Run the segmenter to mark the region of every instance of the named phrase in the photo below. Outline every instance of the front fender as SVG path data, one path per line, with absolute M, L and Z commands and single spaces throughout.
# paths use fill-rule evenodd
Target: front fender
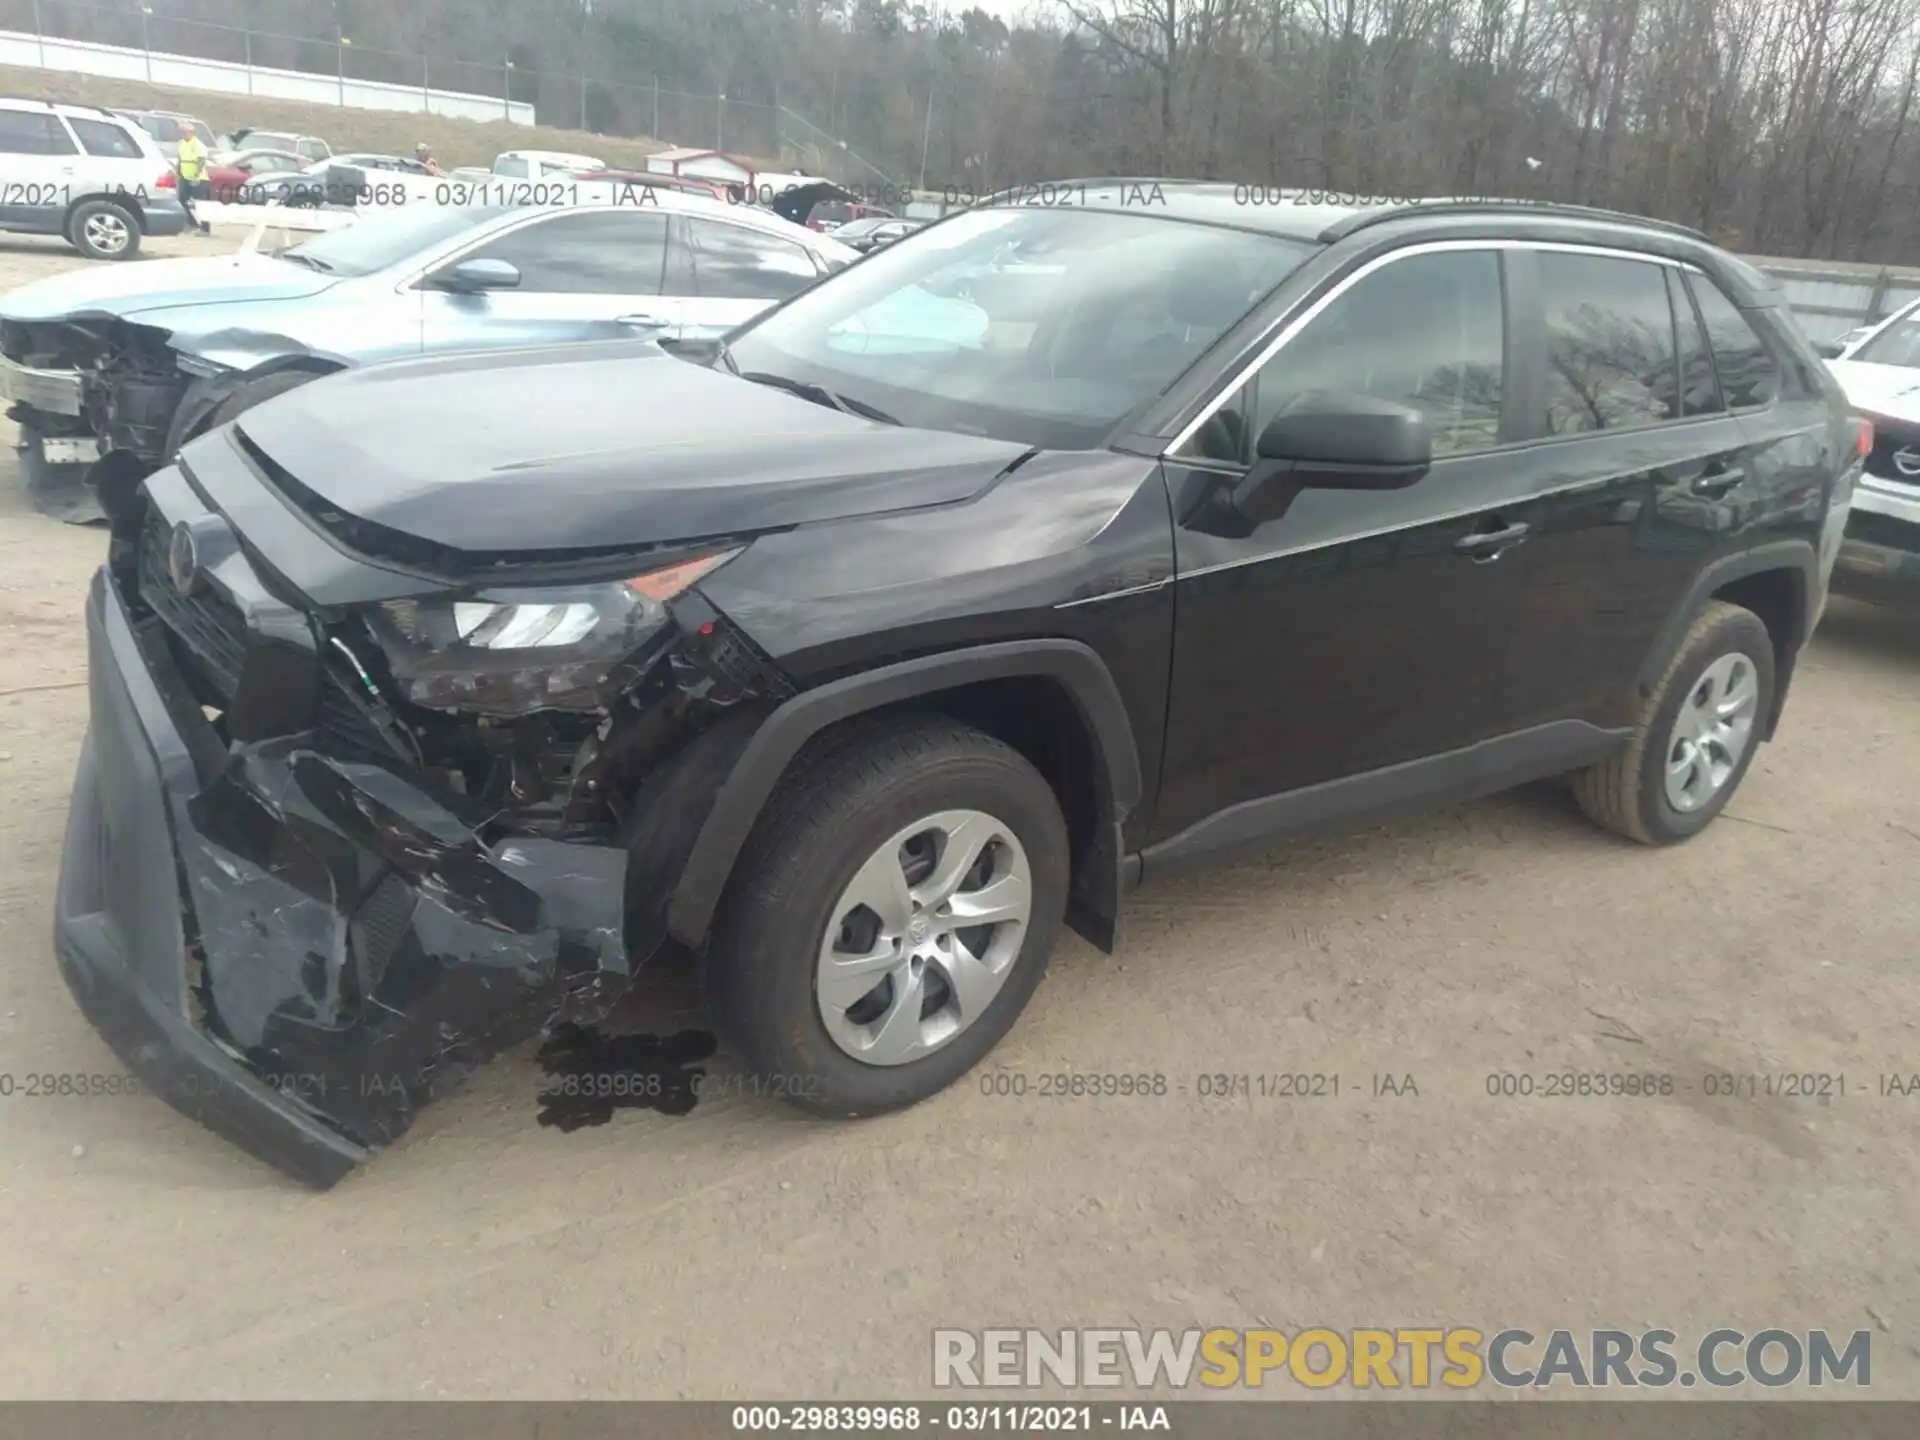
M 930 696 L 980 682 L 1039 676 L 1058 681 L 1072 698 L 1092 740 L 1107 799 L 1107 828 L 1117 837 L 1120 824 L 1139 803 L 1144 789 L 1135 739 L 1118 688 L 1106 666 L 1088 645 L 1065 639 L 1035 639 L 989 644 L 900 662 L 833 681 L 785 700 L 745 741 L 705 815 L 667 907 L 667 929 L 673 937 L 690 946 L 702 946 L 736 860 L 776 785 L 805 744 L 829 725 L 900 701 Z M 1110 857 L 1117 870 L 1118 850 Z

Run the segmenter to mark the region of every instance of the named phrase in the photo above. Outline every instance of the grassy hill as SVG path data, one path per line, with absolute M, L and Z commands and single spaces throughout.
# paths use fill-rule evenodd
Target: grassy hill
M 147 84 L 143 82 L 0 65 L 0 94 L 118 107 L 176 110 L 196 115 L 223 133 L 239 126 L 313 134 L 326 139 L 335 151 L 410 154 L 417 143 L 425 141 L 443 166 L 490 166 L 496 154 L 513 149 L 540 149 L 594 155 L 616 165 L 636 165 L 647 155 L 669 147 L 650 138 L 611 137 L 557 127 L 516 125 L 505 120 L 482 122 L 421 114 L 350 108 Z

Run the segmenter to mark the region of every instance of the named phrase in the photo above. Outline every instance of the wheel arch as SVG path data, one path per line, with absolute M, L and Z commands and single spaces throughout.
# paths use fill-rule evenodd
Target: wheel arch
M 248 385 L 273 376 L 290 372 L 307 372 L 315 379 L 350 368 L 345 363 L 311 354 L 291 354 L 270 359 L 248 370 L 197 381 L 189 386 L 176 409 L 167 439 L 166 453 L 170 456 L 205 429 L 207 420 L 219 406 Z
M 1775 689 L 1768 715 L 1764 717 L 1763 740 L 1774 738 L 1798 655 L 1809 636 L 1813 609 L 1819 590 L 1818 556 L 1811 540 L 1793 539 L 1767 543 L 1708 564 L 1695 577 L 1680 603 L 1671 611 L 1638 676 L 1640 694 L 1650 695 L 1695 616 L 1708 601 L 1717 599 L 1746 608 L 1760 617 L 1774 643 Z
M 1121 824 L 1142 799 L 1142 774 L 1130 721 L 1111 673 L 1090 646 L 1067 639 L 1036 639 L 984 645 L 903 661 L 826 683 L 789 699 L 767 716 L 740 752 L 705 816 L 669 902 L 666 927 L 678 941 L 696 947 L 703 944 L 740 852 L 776 786 L 810 741 L 833 726 L 894 708 L 918 706 L 973 724 L 1019 749 L 1053 785 L 1067 818 L 1074 849 L 1068 921 L 1088 941 L 1110 951 L 1116 944 L 1122 850 Z
M 75 217 L 82 206 L 96 202 L 111 204 L 126 211 L 132 216 L 143 233 L 147 222 L 146 211 L 138 195 L 126 191 L 91 190 L 70 198 L 62 218 L 59 234 L 66 236 L 71 234 Z

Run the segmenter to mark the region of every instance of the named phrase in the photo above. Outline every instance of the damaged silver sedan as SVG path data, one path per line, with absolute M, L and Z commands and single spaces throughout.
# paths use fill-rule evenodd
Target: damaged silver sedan
M 101 519 L 97 493 L 102 485 L 134 482 L 171 460 L 184 443 L 284 391 L 353 366 L 436 352 L 635 338 L 673 344 L 711 339 L 858 258 L 857 252 L 764 211 L 665 190 L 581 182 L 510 204 L 414 204 L 274 252 L 160 261 L 54 276 L 0 296 L 0 400 L 20 429 L 19 449 L 31 496 L 42 512 L 81 524 Z

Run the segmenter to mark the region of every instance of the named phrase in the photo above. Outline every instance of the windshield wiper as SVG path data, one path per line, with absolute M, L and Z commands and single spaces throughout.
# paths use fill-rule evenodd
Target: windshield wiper
M 902 424 L 897 418 L 865 402 L 851 399 L 813 382 L 804 381 L 767 372 L 738 372 L 734 372 L 747 381 L 783 389 L 802 398 L 860 417 L 895 426 Z M 724 350 L 722 354 L 732 369 L 731 359 Z
M 276 252 L 274 257 L 300 264 L 322 273 L 333 273 L 334 267 L 329 263 L 306 254 L 299 253 L 296 249 Z

